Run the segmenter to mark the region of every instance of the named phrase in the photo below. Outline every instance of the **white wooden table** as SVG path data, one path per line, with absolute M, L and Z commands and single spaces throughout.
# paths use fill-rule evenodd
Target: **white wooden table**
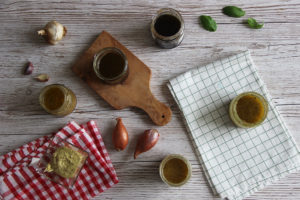
M 178 109 L 166 86 L 166 81 L 194 67 L 202 65 L 216 59 L 249 49 L 261 75 L 275 101 L 277 108 L 300 146 L 300 66 L 300 0 L 293 0 L 259 1 L 260 0 L 244 1 L 190 0 L 156 1 L 137 0 L 127 1 L 92 0 L 84 1 L 36 1 L 7 0 L 0 3 L 0 156 L 27 142 L 55 131 L 71 120 L 82 123 L 92 119 L 96 120 L 100 128 L 120 180 L 119 184 L 95 199 L 219 199 L 213 196 L 194 153 Z M 102 30 L 108 31 L 150 67 L 153 73 L 151 88 L 157 98 L 170 106 L 173 112 L 173 117 L 170 123 L 162 127 L 155 126 L 143 111 L 133 108 L 121 110 L 114 110 L 71 71 L 71 66 Z M 164 50 L 157 47 L 151 37 L 148 27 L 152 16 L 161 7 L 171 7 L 180 11 L 185 21 L 185 38 L 179 47 L 169 50 Z M 53 83 L 64 84 L 75 92 L 78 99 L 77 109 L 70 115 L 64 118 L 57 118 L 45 113 L 38 103 L 39 92 L 44 86 Z M 189 183 L 180 188 L 169 188 L 159 179 L 158 166 L 163 157 L 172 153 L 183 154 L 192 162 L 193 174 Z M 255 194 L 247 199 L 300 199 L 300 173 L 291 175 Z M 54 18 L 68 28 L 67 37 L 58 45 L 50 46 L 37 36 L 36 31 Z M 137 136 L 148 128 L 157 128 L 161 134 L 160 141 L 152 150 L 140 156 L 136 161 L 132 158 Z M 244 9 L 248 15 L 266 23 L 262 30 L 253 30 L 246 27 L 240 19 L 225 17 L 221 12 L 222 7 L 235 3 Z M 122 117 L 130 135 L 130 140 L 127 150 L 118 153 L 113 149 L 111 137 L 116 117 Z M 218 29 L 216 33 L 207 32 L 198 25 L 198 17 L 202 14 L 211 16 L 218 22 Z M 35 67 L 34 74 L 29 77 L 21 74 L 26 61 L 31 61 Z M 46 84 L 33 80 L 34 75 L 45 72 L 52 78 Z

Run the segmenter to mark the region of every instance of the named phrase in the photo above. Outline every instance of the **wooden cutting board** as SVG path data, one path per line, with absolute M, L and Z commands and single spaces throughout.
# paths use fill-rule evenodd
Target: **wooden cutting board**
M 155 124 L 163 126 L 168 123 L 171 119 L 172 112 L 171 112 L 170 108 L 156 99 L 151 92 L 150 87 L 151 70 L 129 50 L 120 43 L 107 32 L 103 31 L 92 44 L 87 51 L 85 51 L 81 57 L 71 69 L 94 90 L 106 101 L 113 107 L 116 109 L 121 109 L 132 106 L 137 107 L 143 110 L 148 114 Z M 115 47 L 120 49 L 127 57 L 129 70 L 129 74 L 126 80 L 119 84 L 111 85 L 103 83 L 96 75 L 93 70 L 93 56 L 102 49 L 107 47 Z

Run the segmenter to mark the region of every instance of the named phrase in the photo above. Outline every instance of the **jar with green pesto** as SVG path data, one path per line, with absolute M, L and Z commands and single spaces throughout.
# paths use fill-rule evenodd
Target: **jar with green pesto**
M 229 111 L 230 117 L 234 124 L 239 127 L 244 128 L 250 128 L 255 127 L 259 125 L 266 119 L 268 111 L 268 104 L 264 97 L 261 95 L 255 92 L 245 92 L 235 97 L 231 102 L 229 107 Z
M 40 94 L 39 99 L 40 104 L 44 109 L 46 111 L 51 114 L 59 116 L 65 116 L 71 113 L 75 109 L 77 102 L 76 96 L 75 95 L 72 90 L 71 90 L 63 85 L 59 84 L 53 84 L 47 86 L 43 88 Z

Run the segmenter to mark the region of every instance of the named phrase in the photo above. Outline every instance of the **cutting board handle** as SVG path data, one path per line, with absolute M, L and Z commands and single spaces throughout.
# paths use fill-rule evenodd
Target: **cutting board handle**
M 145 95 L 140 99 L 140 103 L 137 104 L 137 108 L 138 107 L 144 110 L 150 117 L 155 124 L 162 126 L 166 124 L 171 120 L 172 112 L 170 108 L 156 99 L 152 94 L 151 92 Z

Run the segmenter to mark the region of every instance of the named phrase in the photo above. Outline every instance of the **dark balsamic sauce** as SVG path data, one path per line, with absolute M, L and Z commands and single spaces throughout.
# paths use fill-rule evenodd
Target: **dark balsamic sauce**
M 163 15 L 159 17 L 158 17 L 155 23 L 154 27 L 157 33 L 163 36 L 167 36 L 166 37 L 174 35 L 180 30 L 181 24 L 179 20 L 174 16 L 166 14 L 167 15 Z
M 125 62 L 122 56 L 116 53 L 106 53 L 108 54 L 104 55 L 99 64 L 99 71 L 102 76 L 109 79 L 113 79 L 120 75 L 123 71 L 125 66 Z

